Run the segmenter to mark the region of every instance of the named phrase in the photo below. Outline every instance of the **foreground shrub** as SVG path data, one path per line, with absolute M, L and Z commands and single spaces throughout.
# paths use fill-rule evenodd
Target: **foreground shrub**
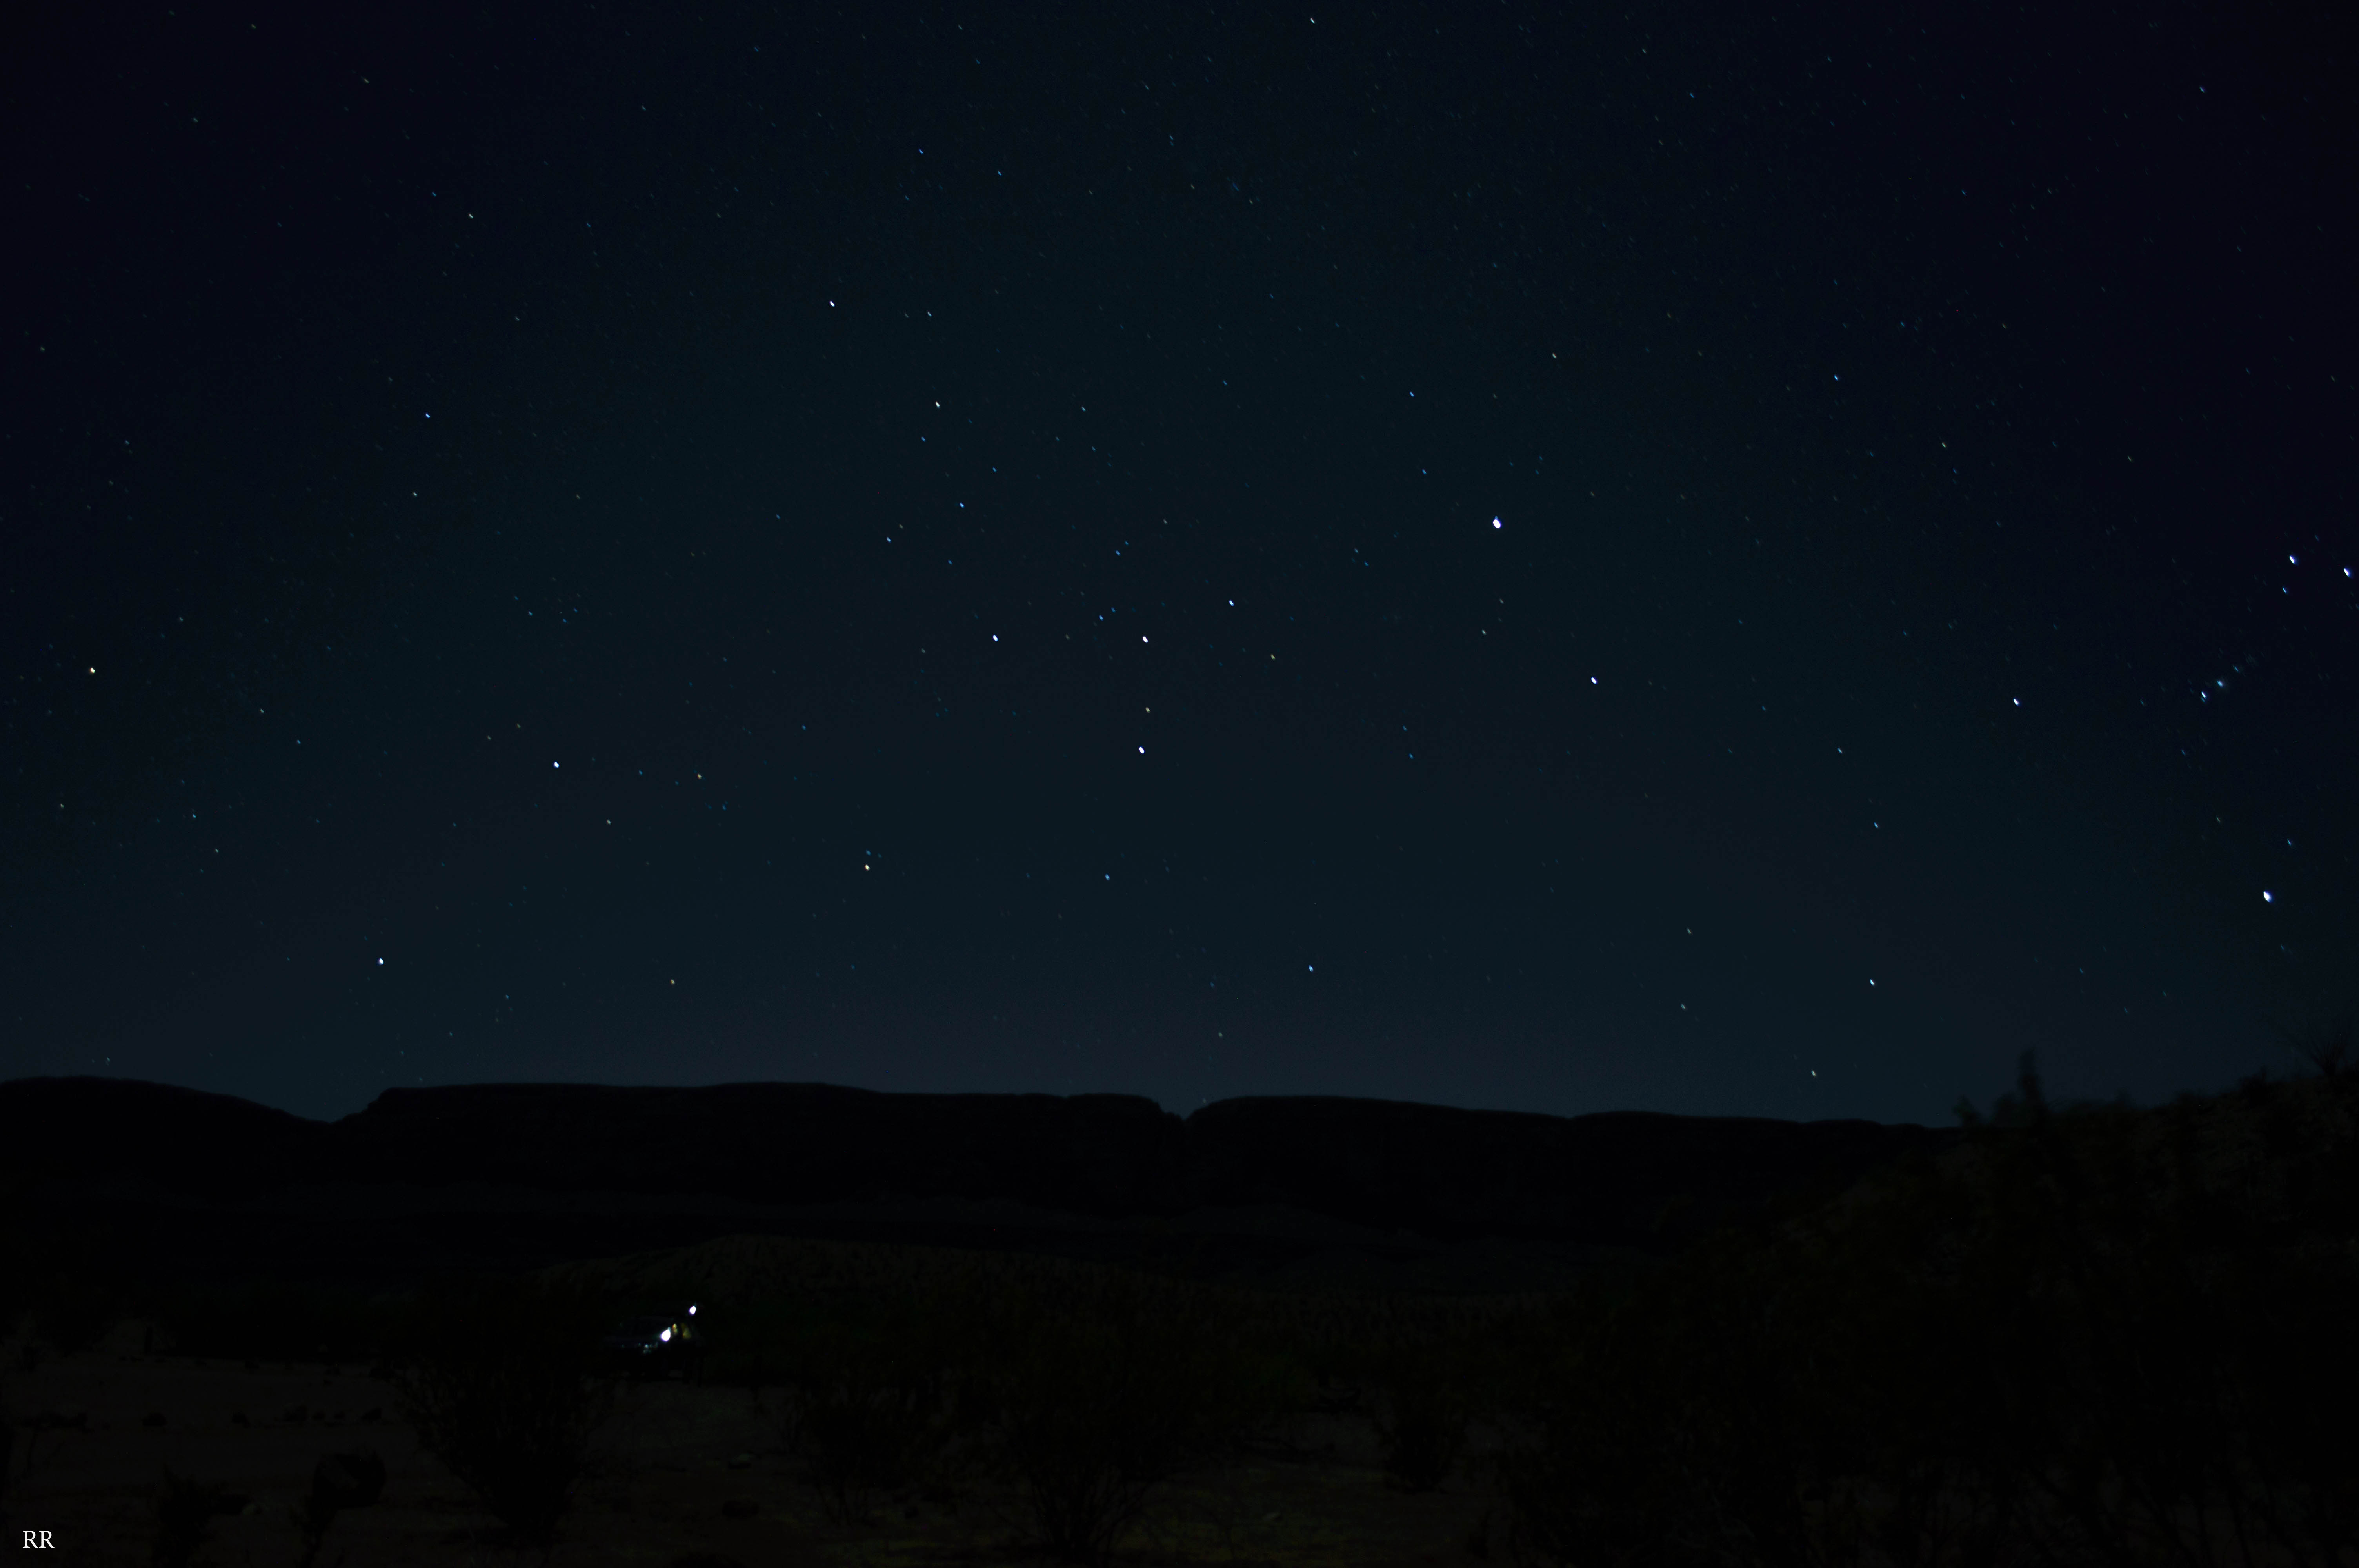
M 1466 1446 L 1470 1417 L 1468 1372 L 1446 1343 L 1422 1343 L 1394 1351 L 1385 1370 L 1386 1398 L 1374 1418 L 1387 1485 L 1411 1492 L 1430 1492 L 1441 1487 L 1455 1471 Z
M 550 1549 L 560 1520 L 586 1470 L 589 1438 L 611 1409 L 613 1383 L 601 1376 L 604 1314 L 594 1299 L 582 1293 L 522 1285 L 495 1285 L 439 1296 L 423 1305 L 397 1379 L 422 1443 L 500 1519 L 515 1545 Z
M 1761 1237 L 1724 1238 L 1618 1292 L 1593 1292 L 1527 1347 L 1536 1373 L 1519 1414 L 1526 1436 L 1501 1468 L 1517 1545 L 1551 1563 L 2349 1563 L 2359 1535 L 2359 1436 L 2347 1416 L 2359 1393 L 2352 1309 L 2359 1295 L 2354 1085 L 2342 1081 L 2250 1085 L 2240 1095 L 2154 1110 L 2048 1108 L 2027 1065 L 2019 1088 L 1989 1120 L 1969 1116 L 1963 1145 Z
M 248 1500 L 218 1483 L 201 1483 L 166 1469 L 155 1507 L 156 1530 L 151 1543 L 150 1568 L 188 1568 L 200 1550 L 212 1537 L 212 1521 L 216 1518 L 238 1512 Z
M 1276 1403 L 1275 1367 L 1238 1346 L 1204 1299 L 1138 1276 L 1076 1276 L 1064 1289 L 1013 1292 L 997 1303 L 975 1370 L 978 1394 L 1004 1455 L 1022 1489 L 1038 1541 L 1053 1555 L 1073 1562 L 1103 1563 L 1137 1519 L 1152 1488 L 1185 1467 L 1218 1457 L 1242 1439 Z
M 385 1462 L 372 1450 L 323 1456 L 315 1465 L 310 1488 L 304 1504 L 289 1512 L 303 1539 L 301 1568 L 312 1568 L 336 1518 L 346 1509 L 375 1505 L 382 1494 L 386 1479 Z
M 789 1445 L 804 1454 L 826 1518 L 839 1525 L 869 1519 L 881 1495 L 935 1479 L 952 1434 L 951 1348 L 940 1315 L 923 1306 L 906 1306 L 820 1318 L 807 1324 L 783 1354 L 788 1391 L 782 1428 Z

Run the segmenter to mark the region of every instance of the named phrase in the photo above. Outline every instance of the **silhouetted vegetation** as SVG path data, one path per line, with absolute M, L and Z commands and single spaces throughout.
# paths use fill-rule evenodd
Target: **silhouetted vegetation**
M 1005 1463 L 1021 1487 L 1038 1539 L 1051 1553 L 1076 1562 L 1103 1563 L 1135 1521 L 1152 1488 L 1181 1469 L 1220 1456 L 1283 1403 L 1288 1373 L 1283 1362 L 1256 1351 L 1212 1296 L 1136 1275 L 1111 1273 L 1086 1279 L 1058 1293 L 1008 1292 L 992 1303 L 974 1374 L 979 1403 Z
M 200 1548 L 211 1538 L 212 1519 L 239 1511 L 248 1499 L 232 1493 L 220 1483 L 201 1483 L 167 1470 L 155 1506 L 156 1528 L 150 1552 L 151 1568 L 189 1568 Z
M 947 1315 L 902 1306 L 853 1314 L 836 1312 L 810 1321 L 788 1348 L 782 1435 L 789 1447 L 804 1455 L 826 1518 L 836 1523 L 866 1522 L 881 1496 L 937 1479 L 953 1436 L 956 1346 L 949 1339 Z
M 422 1307 L 397 1378 L 422 1443 L 500 1519 L 514 1544 L 548 1550 L 555 1543 L 558 1524 L 585 1472 L 589 1437 L 610 1410 L 612 1384 L 601 1377 L 604 1313 L 596 1302 L 577 1292 L 513 1284 L 494 1284 L 434 1297 Z
M 2343 1081 L 2252 1082 L 2238 1095 L 2142 1112 L 2124 1107 L 2049 1108 L 2027 1063 L 2019 1087 L 1947 1158 L 1918 1162 L 1766 1235 L 1723 1238 L 1625 1290 L 1582 1298 L 1530 1340 L 1534 1390 L 1515 1412 L 1527 1434 L 1501 1466 L 1520 1548 L 1544 1563 L 2348 1563 L 2359 1518 L 2359 1433 L 2347 1418 L 2358 1390 L 2353 1097 Z
M 1373 1416 L 1388 1484 L 1415 1493 L 1439 1489 L 1454 1474 L 1466 1447 L 1471 1410 L 1468 1369 L 1452 1357 L 1453 1347 L 1443 1343 L 1405 1346 L 1387 1357 L 1382 1370 L 1386 1386 L 1383 1401 Z
M 889 1496 L 922 1497 L 949 1509 L 977 1486 L 1001 1482 L 1014 1488 L 1027 1529 L 1049 1552 L 1076 1562 L 1103 1562 L 1132 1525 L 1152 1489 L 1184 1467 L 1218 1458 L 1288 1400 L 1292 1371 L 1282 1358 L 1253 1346 L 1268 1339 L 1263 1326 L 1243 1322 L 1212 1293 L 1122 1271 L 1058 1266 L 1034 1275 L 973 1258 L 930 1277 L 906 1279 L 854 1297 L 715 1313 L 710 1360 L 715 1375 L 781 1390 L 781 1437 L 799 1456 L 831 1522 L 868 1520 Z
M 382 1495 L 386 1476 L 384 1462 L 373 1450 L 362 1450 L 352 1454 L 324 1455 L 316 1465 L 305 1503 L 290 1511 L 303 1540 L 302 1568 L 311 1568 L 336 1518 L 346 1509 L 373 1506 Z
M 2313 1022 L 2299 1029 L 2273 1022 L 2273 1026 L 2301 1059 L 2307 1062 L 2323 1078 L 2333 1083 L 2348 1071 L 2359 1070 L 2359 1020 L 2347 1012 L 2339 1018 Z

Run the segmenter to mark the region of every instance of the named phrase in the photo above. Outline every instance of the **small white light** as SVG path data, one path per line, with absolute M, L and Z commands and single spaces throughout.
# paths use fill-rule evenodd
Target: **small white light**
M 1143 755 L 1145 750 L 1143 745 L 1137 748 L 1138 753 L 1139 754 Z
M 380 957 L 376 962 L 379 967 L 383 967 L 385 963 L 384 959 Z
M 2274 903 L 2273 892 L 2265 890 L 2262 895 L 2265 903 Z
M 694 1316 L 698 1310 L 695 1304 L 691 1304 L 688 1309 L 688 1315 Z
M 553 769 L 560 767 L 562 763 L 553 761 L 552 765 Z
M 669 1343 L 672 1337 L 672 1330 L 668 1327 L 659 1332 L 658 1338 L 660 1342 Z
M 1502 519 L 1495 515 L 1492 523 L 1495 530 L 1502 528 L 1503 524 Z

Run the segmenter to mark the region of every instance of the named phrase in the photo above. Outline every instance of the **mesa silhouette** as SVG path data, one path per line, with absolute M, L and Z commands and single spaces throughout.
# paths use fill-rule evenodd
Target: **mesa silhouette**
M 1400 1264 L 1485 1247 L 1549 1272 L 1601 1251 L 1659 1252 L 1791 1192 L 1836 1188 L 1907 1152 L 1940 1146 L 1955 1134 L 1912 1125 L 1608 1113 L 1569 1118 L 1339 1097 L 1249 1098 L 1212 1103 L 1182 1119 L 1142 1097 L 886 1093 L 821 1084 L 756 1083 L 682 1088 L 523 1083 L 388 1089 L 361 1112 L 323 1123 L 226 1096 L 133 1080 L 27 1078 L 0 1084 L 0 1163 L 51 1225 L 103 1230 L 114 1254 L 179 1272 L 410 1278 L 452 1267 L 515 1265 L 677 1246 L 734 1231 L 821 1236 L 1120 1258 L 1186 1254 L 1201 1272 L 1269 1272 L 1339 1257 Z

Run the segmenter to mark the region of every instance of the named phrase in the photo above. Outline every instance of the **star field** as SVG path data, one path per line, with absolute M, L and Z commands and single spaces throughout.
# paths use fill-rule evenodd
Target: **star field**
M 404 1082 L 826 1080 L 886 1088 L 1371 1095 L 1563 1112 L 1619 1108 L 1939 1121 L 2036 1048 L 2058 1093 L 2155 1098 L 2290 1060 L 2270 1029 L 2350 1003 L 2353 572 L 2350 89 L 2332 39 L 2287 16 L 2058 14 L 2035 40 L 1996 24 L 1709 11 L 1633 20 L 1514 5 L 1326 16 L 526 12 L 482 25 L 120 8 L 58 21 L 34 41 L 16 176 L 34 243 L 12 258 L 0 522 L 21 547 L 1 594 L 8 995 L 0 1075 L 97 1071 L 195 1084 L 327 1115 Z

